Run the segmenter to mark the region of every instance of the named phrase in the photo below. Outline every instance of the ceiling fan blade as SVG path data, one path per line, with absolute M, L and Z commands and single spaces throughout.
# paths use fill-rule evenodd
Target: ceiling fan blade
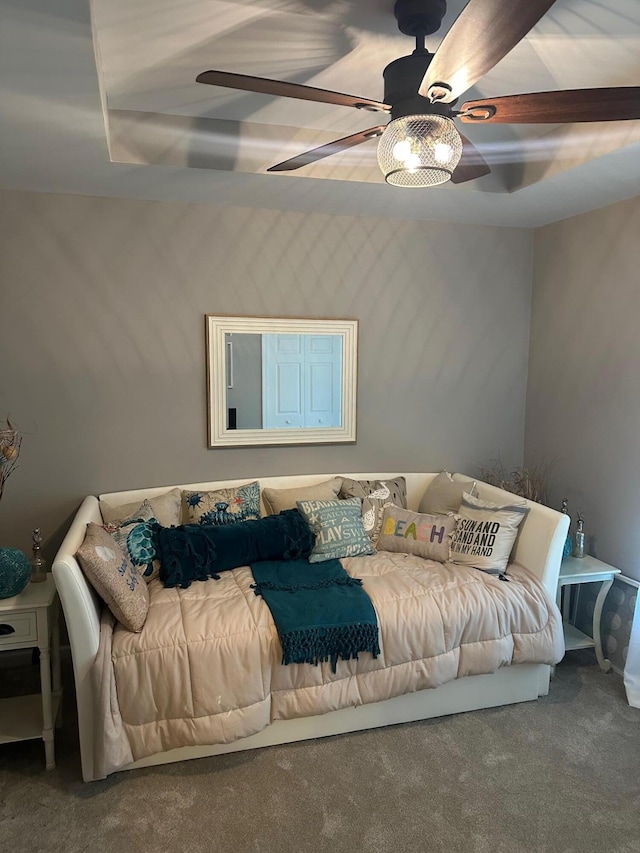
M 615 88 L 599 88 L 533 93 L 470 101 L 463 105 L 459 117 L 464 122 L 501 123 L 562 123 L 640 119 L 640 87 L 619 87 Z
M 470 0 L 454 23 L 434 55 L 419 89 L 419 94 L 434 101 L 450 103 L 462 94 L 512 50 L 550 8 L 556 0 Z
M 475 147 L 464 135 L 460 134 L 463 145 L 463 150 L 461 160 L 451 176 L 451 182 L 455 184 L 463 183 L 481 177 L 490 173 L 490 168 L 480 153 Z
M 302 153 L 267 169 L 268 172 L 285 171 L 294 170 L 369 140 L 380 136 L 384 130 L 386 126 L 377 126 L 334 141 Z
M 198 74 L 195 82 L 281 97 L 288 97 L 343 106 L 355 107 L 366 110 L 389 112 L 391 108 L 389 105 L 369 99 L 298 84 L 220 71 L 210 70 Z

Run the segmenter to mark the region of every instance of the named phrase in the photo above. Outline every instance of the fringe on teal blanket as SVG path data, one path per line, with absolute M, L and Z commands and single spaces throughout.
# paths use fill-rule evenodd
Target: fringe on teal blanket
M 335 673 L 338 660 L 357 659 L 360 652 L 369 652 L 375 658 L 380 654 L 377 618 L 374 608 L 359 579 L 350 577 L 336 559 L 310 565 L 305 559 L 290 561 L 266 561 L 250 565 L 256 582 L 252 587 L 256 595 L 262 595 L 270 609 L 282 644 L 282 664 L 299 663 L 317 664 L 328 661 Z
M 283 650 L 283 663 L 306 663 L 317 665 L 322 662 L 330 661 L 332 672 L 336 672 L 338 659 L 346 660 L 357 659 L 360 652 L 370 652 L 375 659 L 380 653 L 377 625 L 365 624 L 352 624 L 354 625 L 311 628 L 288 632 L 280 636 Z

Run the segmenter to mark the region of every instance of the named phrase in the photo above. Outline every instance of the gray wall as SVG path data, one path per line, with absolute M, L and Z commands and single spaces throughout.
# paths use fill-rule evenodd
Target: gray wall
M 626 576 L 640 580 L 640 382 L 640 197 L 542 228 L 536 232 L 526 431 L 526 457 L 555 461 L 550 492 L 552 502 L 558 507 L 563 496 L 568 497 L 570 515 L 580 511 L 586 516 L 585 529 L 589 553 L 620 568 Z
M 9 481 L 0 510 L 0 543 L 29 548 L 31 527 L 42 526 L 50 554 L 85 494 L 164 484 L 318 471 L 475 469 L 500 452 L 509 463 L 522 461 L 531 286 L 532 233 L 525 230 L 227 208 L 205 205 L 12 192 L 0 192 L 0 280 L 2 284 L 0 419 L 9 414 L 25 432 L 21 465 Z M 354 445 L 287 448 L 213 449 L 206 448 L 204 313 L 358 318 L 360 322 L 358 409 L 358 442 Z

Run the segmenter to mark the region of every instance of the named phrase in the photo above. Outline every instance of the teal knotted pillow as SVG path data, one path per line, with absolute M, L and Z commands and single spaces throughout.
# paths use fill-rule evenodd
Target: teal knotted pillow
M 266 560 L 294 560 L 308 557 L 314 545 L 315 536 L 297 509 L 284 511 L 278 515 L 227 525 L 190 524 L 169 528 L 153 525 L 154 538 L 160 562 L 160 578 L 166 587 L 188 588 L 194 580 L 218 579 L 220 572 Z

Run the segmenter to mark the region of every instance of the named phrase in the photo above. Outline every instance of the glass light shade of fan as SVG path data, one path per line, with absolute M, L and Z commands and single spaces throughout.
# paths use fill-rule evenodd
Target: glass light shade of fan
M 437 115 L 412 115 L 393 120 L 387 125 L 378 143 L 378 161 L 387 183 L 398 186 L 409 187 L 424 187 L 438 185 L 449 180 L 462 155 L 462 140 L 451 119 Z

